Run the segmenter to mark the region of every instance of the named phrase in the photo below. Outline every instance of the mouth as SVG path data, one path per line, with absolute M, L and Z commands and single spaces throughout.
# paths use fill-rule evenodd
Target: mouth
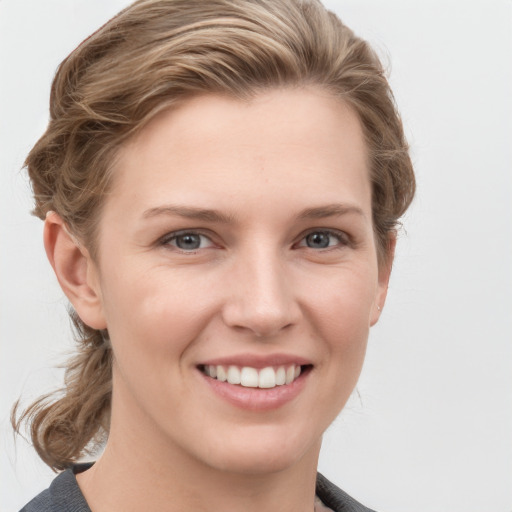
M 273 388 L 291 386 L 301 375 L 303 376 L 311 371 L 313 365 L 309 364 L 302 365 L 296 364 L 292 364 L 273 366 L 268 366 L 261 368 L 257 368 L 249 366 L 221 365 L 210 364 L 208 365 L 199 365 L 198 368 L 204 375 L 216 381 L 223 382 L 233 385 L 246 388 L 273 389 Z

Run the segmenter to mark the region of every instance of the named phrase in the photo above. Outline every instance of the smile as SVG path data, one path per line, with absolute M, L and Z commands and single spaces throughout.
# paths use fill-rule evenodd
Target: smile
M 233 365 L 201 365 L 199 368 L 204 374 L 211 378 L 221 382 L 226 382 L 233 385 L 239 385 L 243 387 L 254 388 L 269 389 L 292 384 L 300 375 L 302 371 L 302 366 L 297 364 L 289 364 L 291 365 L 270 366 L 259 369 L 248 366 L 241 367 Z
M 287 354 L 277 354 L 262 356 L 251 354 L 238 354 L 234 356 L 205 361 L 196 366 L 198 372 L 207 388 L 217 396 L 238 408 L 256 412 L 270 411 L 284 406 L 298 398 L 310 379 L 314 366 L 311 361 L 300 356 Z

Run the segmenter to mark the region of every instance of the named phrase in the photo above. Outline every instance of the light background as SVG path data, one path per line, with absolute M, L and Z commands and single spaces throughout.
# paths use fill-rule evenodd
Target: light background
M 418 179 L 418 197 L 405 219 L 387 303 L 381 322 L 372 332 L 365 366 L 357 391 L 342 414 L 326 434 L 319 470 L 367 505 L 383 512 L 510 512 L 512 508 L 512 2 L 508 0 L 423 1 L 397 0 L 326 1 L 355 32 L 370 40 L 390 65 L 391 80 L 412 148 Z M 32 204 L 25 172 L 19 172 L 26 153 L 45 129 L 50 82 L 58 63 L 88 35 L 129 2 L 122 0 L 0 0 L 0 373 L 0 511 L 15 511 L 46 486 L 54 476 L 22 439 L 14 443 L 8 421 L 10 406 L 21 393 L 25 403 L 60 384 L 63 372 L 53 368 L 72 347 L 64 301 L 44 255 L 41 238 L 42 223 L 28 214 Z

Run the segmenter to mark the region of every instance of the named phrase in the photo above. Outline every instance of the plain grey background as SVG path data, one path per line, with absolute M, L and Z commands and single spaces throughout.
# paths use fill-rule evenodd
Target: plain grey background
M 367 360 L 357 389 L 347 407 L 325 436 L 320 468 L 323 473 L 367 505 L 382 512 L 511 512 L 512 506 L 512 2 L 508 0 L 429 0 L 421 2 L 406 0 L 332 0 L 325 3 L 360 35 L 370 40 L 389 65 L 392 85 L 403 117 L 417 171 L 418 193 L 414 205 L 404 220 L 388 300 L 381 322 L 371 332 Z M 28 215 L 32 205 L 26 174 L 20 171 L 24 157 L 47 125 L 50 81 L 59 62 L 87 36 L 129 2 L 125 0 L 0 0 L 0 392 L 0 511 L 15 511 L 46 486 L 54 476 L 21 438 L 14 442 L 7 419 L 13 401 L 22 394 L 24 403 L 60 385 L 63 371 L 55 368 L 72 348 L 65 301 L 46 260 L 42 244 L 42 222 Z

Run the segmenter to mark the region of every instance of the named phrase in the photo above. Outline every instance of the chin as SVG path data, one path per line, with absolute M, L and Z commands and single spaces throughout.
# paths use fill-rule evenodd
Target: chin
M 268 432 L 262 431 L 255 436 L 248 433 L 239 434 L 237 438 L 230 437 L 228 447 L 224 444 L 215 446 L 210 452 L 207 463 L 211 466 L 223 471 L 246 475 L 262 475 L 284 471 L 297 465 L 305 458 L 313 457 L 316 461 L 321 445 L 321 436 L 317 436 L 308 443 L 303 437 L 297 435 L 293 436 L 288 433 L 278 435 L 274 432 Z
M 215 468 L 224 472 L 233 473 L 241 475 L 266 475 L 279 472 L 284 471 L 294 466 L 298 461 L 297 455 L 286 454 L 270 455 L 266 452 L 260 452 L 258 453 L 247 453 L 238 457 L 222 457 L 222 461 L 212 464 Z

